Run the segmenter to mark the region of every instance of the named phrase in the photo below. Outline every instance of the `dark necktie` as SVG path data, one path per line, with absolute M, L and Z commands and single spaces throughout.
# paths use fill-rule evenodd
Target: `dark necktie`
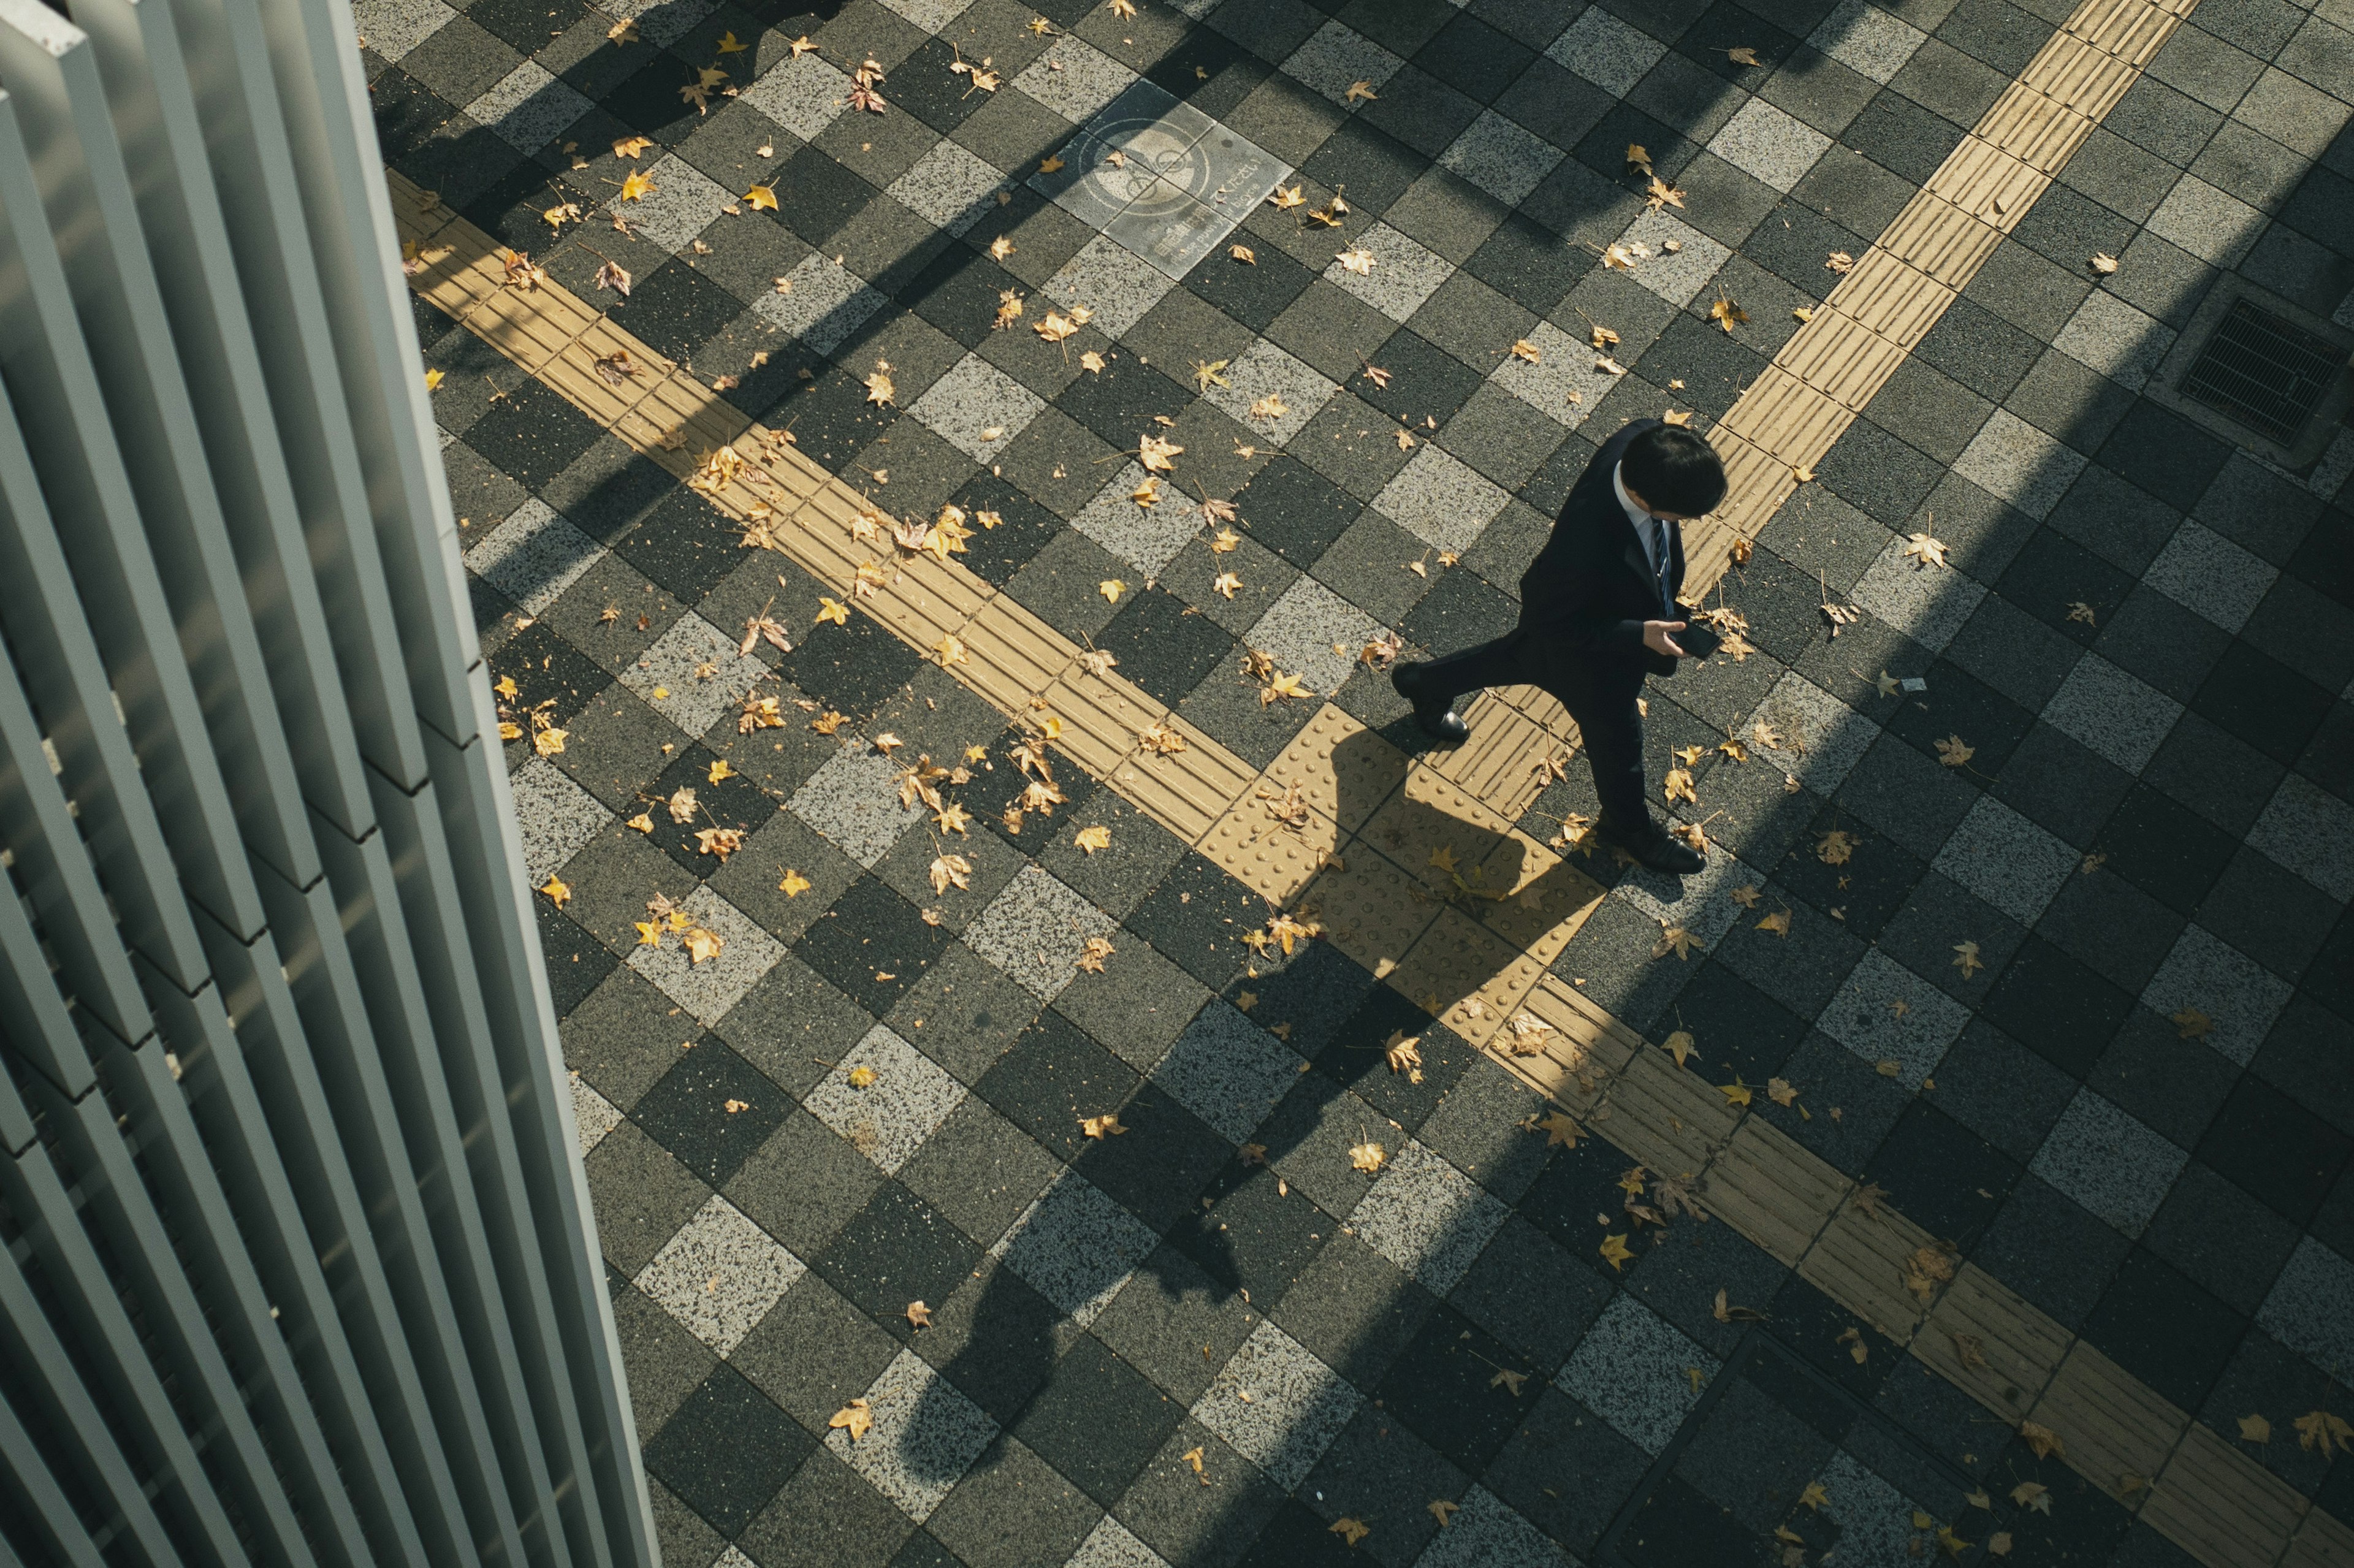
M 1665 522 L 1657 516 L 1649 516 L 1647 520 L 1649 525 L 1650 546 L 1658 599 L 1664 619 L 1673 619 L 1670 588 L 1670 557 Z

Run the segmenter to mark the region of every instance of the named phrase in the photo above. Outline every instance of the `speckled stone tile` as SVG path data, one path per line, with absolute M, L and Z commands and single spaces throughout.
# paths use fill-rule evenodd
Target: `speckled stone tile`
M 1462 1278 L 1508 1213 L 1503 1204 L 1440 1155 L 1409 1139 L 1392 1156 L 1369 1192 L 1348 1217 L 1356 1236 L 1432 1291 L 1442 1296 Z
M 685 735 L 697 737 L 738 704 L 769 669 L 756 657 L 739 654 L 737 640 L 725 634 L 692 610 L 682 617 L 619 676 L 621 682 Z
M 1297 1080 L 1302 1063 L 1297 1054 L 1224 999 L 1212 999 L 1195 1017 L 1152 1070 L 1152 1081 L 1231 1142 L 1245 1143 Z
M 1075 1323 L 1086 1327 L 1103 1310 L 1159 1240 L 1151 1230 L 1080 1175 L 1066 1171 L 1019 1216 L 990 1250 Z
M 717 1355 L 727 1357 L 758 1326 L 777 1301 L 806 1271 L 806 1266 L 721 1196 L 715 1194 L 678 1230 L 638 1275 L 634 1283 Z
M 806 1107 L 885 1172 L 896 1173 L 964 1098 L 964 1086 L 890 1029 L 878 1023 L 803 1097 Z
M 904 769 L 886 757 L 858 743 L 837 750 L 787 803 L 789 810 L 864 867 L 874 867 L 924 812 L 901 805 L 896 779 Z
M 1401 324 L 1409 320 L 1454 271 L 1453 264 L 1410 238 L 1383 223 L 1375 223 L 1342 252 L 1338 251 L 1323 271 L 1324 280 L 1372 306 Z M 1369 270 L 1360 272 L 1341 258 L 1361 250 L 1373 258 Z
M 535 887 L 556 873 L 612 820 L 611 813 L 588 791 L 545 758 L 534 756 L 514 770 L 510 779 L 522 842 L 526 879 Z
M 769 933 L 708 887 L 698 888 L 678 906 L 691 918 L 690 932 L 699 927 L 718 938 L 722 945 L 717 954 L 695 962 L 684 947 L 684 934 L 664 929 L 659 945 L 642 945 L 631 950 L 628 963 L 702 1024 L 715 1024 L 781 957 L 785 948 Z
M 2067 877 L 2077 870 L 2082 859 L 2072 847 L 1989 795 L 1978 799 L 1933 863 L 1933 868 L 2024 925 L 2032 926 Z
M 1109 917 L 1051 874 L 1034 865 L 1023 867 L 963 934 L 965 944 L 1042 1001 L 1051 1001 L 1077 976 L 1077 966 L 1090 938 L 1109 938 L 1115 927 Z
M 1555 1378 L 1555 1384 L 1647 1452 L 1655 1455 L 1662 1451 L 1719 1365 L 1717 1359 L 1628 1294 L 1621 1293 L 1612 1299 Z
M 1504 491 L 1436 444 L 1425 442 L 1373 501 L 1374 508 L 1437 548 L 1461 551 L 1468 550 L 1510 498 Z
M 1357 1391 L 1275 1324 L 1262 1321 L 1192 1408 L 1194 1418 L 1287 1489 L 1299 1485 L 1363 1401 Z
M 853 1439 L 844 1426 L 828 1429 L 825 1446 L 917 1524 L 929 1517 L 998 1432 L 997 1423 L 912 1350 L 903 1350 L 865 1391 L 873 1424 L 863 1437 Z
M 2137 1236 L 2148 1224 L 2188 1158 L 2184 1151 L 2091 1089 L 2080 1089 L 2046 1138 L 2031 1165 L 2036 1175 L 2127 1236 Z
M 1916 1089 L 1935 1072 L 1946 1051 L 1968 1022 L 1968 1011 L 1939 988 L 1910 971 L 1875 947 L 1866 953 L 1819 1021 L 1824 1032 L 1867 1063 L 1894 1062 L 1898 1081 Z
M 1046 405 L 1043 399 L 1005 372 L 973 354 L 968 354 L 929 387 L 908 408 L 911 415 L 975 461 L 986 462 L 1002 457 L 1010 443 Z

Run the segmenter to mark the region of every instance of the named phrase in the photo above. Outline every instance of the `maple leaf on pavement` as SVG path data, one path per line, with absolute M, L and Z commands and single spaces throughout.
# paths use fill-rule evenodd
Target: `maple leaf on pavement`
M 1634 1256 L 1627 1244 L 1627 1238 L 1625 1234 L 1611 1234 L 1606 1235 L 1597 1249 L 1601 1256 L 1610 1263 L 1615 1272 L 1623 1272 L 1623 1266 Z
M 869 1401 L 862 1397 L 852 1400 L 829 1419 L 829 1428 L 845 1430 L 854 1443 L 865 1436 L 874 1425 L 874 1414 Z
M 1902 554 L 1914 558 L 1924 567 L 1943 567 L 1947 566 L 1946 547 L 1943 543 L 1925 533 L 1915 532 L 1910 535 Z
M 1956 734 L 1935 742 L 1940 762 L 1947 768 L 1959 768 L 1967 765 L 1975 754 L 1975 748 L 1964 743 Z
M 1721 296 L 1711 305 L 1709 316 L 1718 323 L 1724 332 L 1730 335 L 1736 324 L 1746 323 L 1749 319 L 1745 312 L 1728 298 Z
M 1688 961 L 1691 950 L 1702 946 L 1693 933 L 1682 927 L 1663 924 L 1660 933 L 1655 943 L 1652 956 L 1656 960 L 1672 950 L 1681 961 Z
M 1336 259 L 1346 271 L 1364 276 L 1369 276 L 1374 263 L 1374 259 L 1371 253 L 1361 246 L 1346 251 L 1336 253 Z

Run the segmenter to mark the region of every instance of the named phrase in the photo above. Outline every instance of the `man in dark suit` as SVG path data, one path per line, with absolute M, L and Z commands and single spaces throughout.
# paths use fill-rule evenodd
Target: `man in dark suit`
M 1668 834 L 1650 815 L 1645 797 L 1639 697 L 1646 673 L 1671 676 L 1685 651 L 1673 638 L 1687 627 L 1675 604 L 1686 568 L 1679 525 L 1718 506 L 1728 485 L 1714 449 L 1691 430 L 1645 419 L 1630 422 L 1604 444 L 1567 498 L 1547 544 L 1521 579 L 1522 617 L 1515 630 L 1490 642 L 1430 662 L 1400 663 L 1392 677 L 1424 732 L 1441 744 L 1461 744 L 1469 729 L 1454 708 L 1456 698 L 1484 687 L 1523 683 L 1540 686 L 1562 703 L 1578 725 L 1601 804 L 1599 832 L 1648 868 L 1681 876 L 1696 874 L 1704 863 L 1699 853 Z

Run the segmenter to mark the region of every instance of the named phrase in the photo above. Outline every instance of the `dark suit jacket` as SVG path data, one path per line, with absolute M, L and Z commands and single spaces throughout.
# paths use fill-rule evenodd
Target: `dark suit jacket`
M 1531 651 L 1548 663 L 1559 660 L 1593 666 L 1593 673 L 1638 678 L 1642 671 L 1672 675 L 1677 660 L 1652 652 L 1642 644 L 1643 622 L 1662 618 L 1653 574 L 1643 544 L 1616 495 L 1612 478 L 1627 444 L 1637 435 L 1661 423 L 1654 418 L 1630 421 L 1604 444 L 1565 501 L 1548 542 L 1522 578 L 1522 631 L 1538 645 Z M 1669 523 L 1670 598 L 1681 590 L 1686 567 L 1679 524 Z

